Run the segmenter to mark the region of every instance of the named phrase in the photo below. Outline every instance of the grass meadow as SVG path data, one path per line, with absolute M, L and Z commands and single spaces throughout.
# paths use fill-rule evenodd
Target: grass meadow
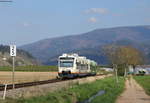
M 62 89 L 62 90 L 51 93 L 46 94 L 43 96 L 33 97 L 25 99 L 21 98 L 21 99 L 14 100 L 10 99 L 7 100 L 2 102 L 3 103 L 36 103 L 80 103 L 85 100 L 89 98 L 95 94 L 99 91 L 101 90 L 105 90 L 105 94 L 104 94 L 101 96 L 99 96 L 92 100 L 92 103 L 101 103 L 99 102 L 106 103 L 114 103 L 118 96 L 119 95 L 123 92 L 124 88 L 124 78 L 120 77 L 119 79 L 119 83 L 120 84 L 116 85 L 115 78 L 113 77 L 109 77 L 101 80 L 98 80 L 92 83 L 80 84 L 76 84 L 71 87 L 67 89 Z
M 150 76 L 134 76 L 134 78 L 144 89 L 147 94 L 150 95 Z

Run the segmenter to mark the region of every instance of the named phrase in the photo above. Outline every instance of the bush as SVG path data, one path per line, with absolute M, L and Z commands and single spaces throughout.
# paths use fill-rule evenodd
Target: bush
M 124 76 L 124 69 L 125 71 L 124 66 L 120 65 L 119 65 L 117 69 L 118 71 L 118 75 L 120 76 Z

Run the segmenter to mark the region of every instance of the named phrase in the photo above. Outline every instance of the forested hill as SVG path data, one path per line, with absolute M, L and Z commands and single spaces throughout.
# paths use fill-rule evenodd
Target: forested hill
M 32 55 L 26 51 L 19 49 L 17 49 L 17 55 L 15 60 L 15 64 L 19 66 L 30 65 L 37 65 L 38 63 Z M 0 66 L 8 66 L 12 65 L 12 57 L 11 59 L 9 52 L 10 54 L 10 47 L 5 45 L 0 45 Z
M 25 45 L 21 46 L 21 49 L 23 49 L 27 51 L 40 60 L 44 63 L 52 64 L 54 63 L 55 64 L 57 63 L 55 58 L 63 53 L 68 52 L 76 52 L 83 55 L 87 56 L 92 59 L 93 57 L 97 62 L 101 63 L 100 64 L 105 62 L 105 59 L 103 58 L 103 54 L 100 48 L 105 45 L 114 43 L 118 45 L 132 45 L 141 50 L 147 55 L 149 54 L 150 56 L 150 51 L 149 47 L 150 41 L 150 26 L 148 25 L 146 26 L 136 26 L 122 27 L 108 28 L 102 29 L 98 29 L 85 33 L 77 35 L 65 36 L 64 37 L 50 38 L 35 42 L 35 43 Z

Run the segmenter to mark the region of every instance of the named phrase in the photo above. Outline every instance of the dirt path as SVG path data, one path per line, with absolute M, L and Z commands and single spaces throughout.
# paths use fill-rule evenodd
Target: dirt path
M 150 96 L 146 95 L 145 92 L 142 87 L 138 84 L 136 82 L 132 77 L 130 80 L 126 80 L 125 87 L 126 85 L 125 90 L 121 95 L 122 96 L 119 96 L 116 102 L 117 103 L 150 103 Z

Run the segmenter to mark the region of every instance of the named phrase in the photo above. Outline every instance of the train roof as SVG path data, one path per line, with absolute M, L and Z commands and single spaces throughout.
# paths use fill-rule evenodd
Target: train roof
M 68 54 L 66 53 L 65 53 L 60 56 L 58 57 L 78 57 L 78 54 L 72 53 L 74 54 L 70 53 Z
M 79 56 L 78 54 L 74 53 L 65 53 L 60 56 L 58 57 L 61 58 L 67 58 L 65 57 L 70 58 L 76 58 L 78 62 L 80 62 L 93 65 L 97 65 L 97 63 L 93 60 L 87 59 L 87 58 L 83 56 Z

